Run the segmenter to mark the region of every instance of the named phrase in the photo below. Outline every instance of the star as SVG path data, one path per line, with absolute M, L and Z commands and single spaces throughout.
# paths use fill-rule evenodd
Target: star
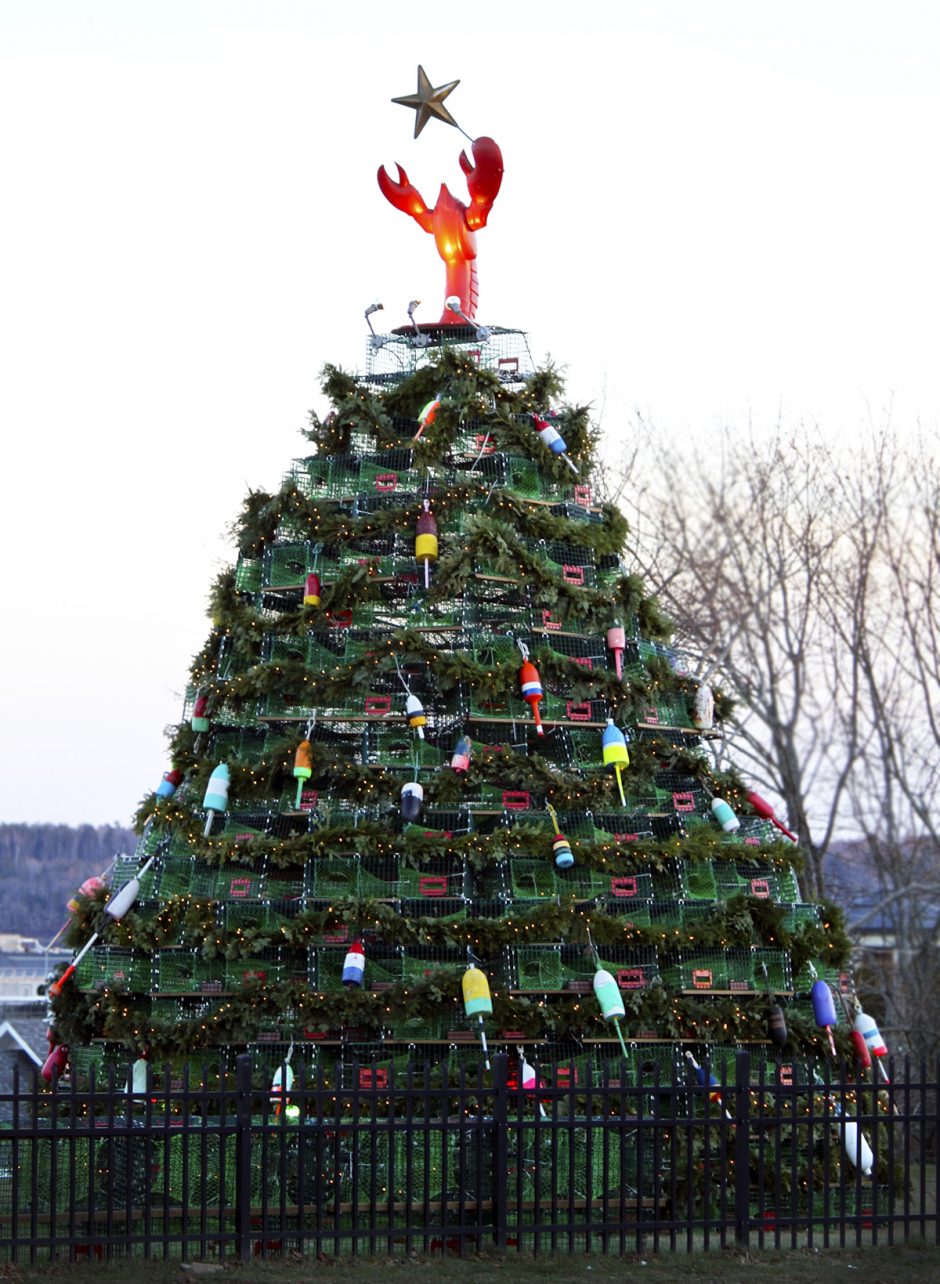
M 393 103 L 404 105 L 413 108 L 416 112 L 414 138 L 418 137 L 427 121 L 433 116 L 447 124 L 460 128 L 447 109 L 443 104 L 443 100 L 461 83 L 457 80 L 434 89 L 422 66 L 418 66 L 417 93 L 392 99 Z

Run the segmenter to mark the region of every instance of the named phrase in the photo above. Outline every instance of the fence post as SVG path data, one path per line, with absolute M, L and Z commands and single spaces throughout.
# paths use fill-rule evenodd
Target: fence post
M 735 1234 L 737 1245 L 747 1248 L 749 1242 L 750 1204 L 750 1135 L 751 1127 L 750 1104 L 750 1052 L 744 1048 L 736 1053 L 735 1060 L 734 1156 L 735 1160 Z
M 493 1077 L 494 1087 L 493 1110 L 492 1184 L 493 1196 L 493 1231 L 496 1249 L 504 1252 L 507 1246 L 508 1132 L 508 1057 L 504 1052 L 493 1056 Z
M 251 1194 L 252 1182 L 251 1159 L 252 1124 L 252 1068 L 250 1054 L 240 1054 L 236 1060 L 236 1186 L 235 1225 L 239 1259 L 246 1262 L 251 1260 Z

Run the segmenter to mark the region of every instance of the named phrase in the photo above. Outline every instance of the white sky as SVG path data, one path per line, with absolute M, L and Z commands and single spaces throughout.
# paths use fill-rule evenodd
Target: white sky
M 365 360 L 363 307 L 380 297 L 386 326 L 403 323 L 408 299 L 422 297 L 421 320 L 439 315 L 444 273 L 428 238 L 380 197 L 374 171 L 399 160 L 431 204 L 443 179 L 460 195 L 459 133 L 434 121 L 413 141 L 413 113 L 388 101 L 413 90 L 419 61 L 436 85 L 461 78 L 447 105 L 468 134 L 492 133 L 503 148 L 507 175 L 488 227 L 480 235 L 481 321 L 528 329 L 534 350 L 568 364 L 570 395 L 599 406 L 613 449 L 639 407 L 665 433 L 706 438 L 725 422 L 807 420 L 840 440 L 887 412 L 900 430 L 938 424 L 940 6 L 855 0 L 624 0 L 620 3 L 327 4 L 284 0 L 0 0 L 0 420 L 3 456 L 2 744 L 0 821 L 124 822 L 167 766 L 162 729 L 178 719 L 188 661 L 204 640 L 206 590 L 230 552 L 223 536 L 249 486 L 274 490 L 293 455 L 326 359 L 354 368 Z

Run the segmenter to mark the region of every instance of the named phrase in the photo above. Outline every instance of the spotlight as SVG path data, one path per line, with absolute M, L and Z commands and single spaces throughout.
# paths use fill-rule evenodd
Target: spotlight
M 428 347 L 431 341 L 428 335 L 421 333 L 417 323 L 414 318 L 414 312 L 421 302 L 418 298 L 409 302 L 407 310 L 408 316 L 414 329 L 414 333 L 411 339 L 412 345 L 416 347 Z
M 364 310 L 364 314 L 370 333 L 370 345 L 374 348 L 380 348 L 388 342 L 387 336 L 379 336 L 375 332 L 370 319 L 371 315 L 376 312 L 383 309 L 383 303 L 376 301 Z
M 474 329 L 477 339 L 484 342 L 492 336 L 490 328 L 478 325 L 475 321 L 466 316 L 462 309 L 460 297 L 453 294 L 445 299 L 445 305 L 448 310 L 458 315 L 469 326 Z

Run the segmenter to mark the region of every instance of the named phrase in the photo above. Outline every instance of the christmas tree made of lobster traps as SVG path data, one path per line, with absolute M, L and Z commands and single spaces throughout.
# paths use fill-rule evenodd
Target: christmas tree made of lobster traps
M 322 385 L 334 409 L 309 429 L 310 453 L 294 461 L 277 494 L 251 492 L 237 525 L 238 562 L 212 589 L 212 631 L 193 664 L 187 709 L 171 743 L 172 769 L 142 807 L 139 851 L 118 863 L 109 886 L 80 898 L 73 938 L 101 933 L 57 998 L 56 1027 L 76 1069 L 140 1057 L 177 1066 L 248 1048 L 264 1074 L 288 1052 L 328 1067 L 354 1060 L 381 1077 L 393 1066 L 479 1062 L 489 1048 L 517 1045 L 557 1083 L 624 1051 L 638 1073 L 752 1044 L 759 1060 L 785 1066 L 824 1050 L 807 996 L 816 977 L 838 983 L 847 943 L 832 916 L 800 901 L 797 852 L 766 805 L 733 774 L 715 772 L 708 750 L 728 703 L 689 673 L 669 641 L 669 626 L 622 558 L 627 524 L 591 487 L 597 437 L 585 408 L 564 406 L 556 372 L 532 367 L 521 332 L 452 327 L 423 349 L 398 334 L 372 350 L 362 379 L 327 366 Z M 134 903 L 118 918 L 113 909 L 126 890 Z
M 193 664 L 185 718 L 172 736 L 170 770 L 139 810 L 139 850 L 117 863 L 108 886 L 91 878 L 72 904 L 74 961 L 52 987 L 57 1064 L 79 1073 L 107 1063 L 180 1069 L 251 1050 L 261 1080 L 291 1054 L 331 1078 L 353 1063 L 368 1083 L 384 1083 L 392 1069 L 489 1064 L 489 1049 L 513 1047 L 524 1079 L 533 1059 L 556 1087 L 624 1057 L 627 1075 L 661 1077 L 750 1045 L 754 1064 L 787 1078 L 798 1060 L 819 1058 L 837 1020 L 831 989 L 844 985 L 849 945 L 834 913 L 801 901 L 794 836 L 735 772 L 716 771 L 710 751 L 730 703 L 685 668 L 665 620 L 624 558 L 627 523 L 594 487 L 597 434 L 586 408 L 566 405 L 555 369 L 535 367 L 524 332 L 477 323 L 476 231 L 484 227 L 503 178 L 502 154 L 494 139 L 479 136 L 459 158 L 470 196 L 465 205 L 443 187 L 432 211 L 399 165 L 397 181 L 379 170 L 382 194 L 432 236 L 446 266 L 445 305 L 439 322 L 396 330 L 371 337 L 361 378 L 328 365 L 322 383 L 333 409 L 310 423 L 307 448 L 274 494 L 251 492 L 236 525 L 238 560 L 212 589 L 212 631 Z M 455 126 L 441 101 L 457 82 L 436 90 L 420 68 L 417 94 L 396 101 L 416 110 L 415 138 L 431 115 Z

